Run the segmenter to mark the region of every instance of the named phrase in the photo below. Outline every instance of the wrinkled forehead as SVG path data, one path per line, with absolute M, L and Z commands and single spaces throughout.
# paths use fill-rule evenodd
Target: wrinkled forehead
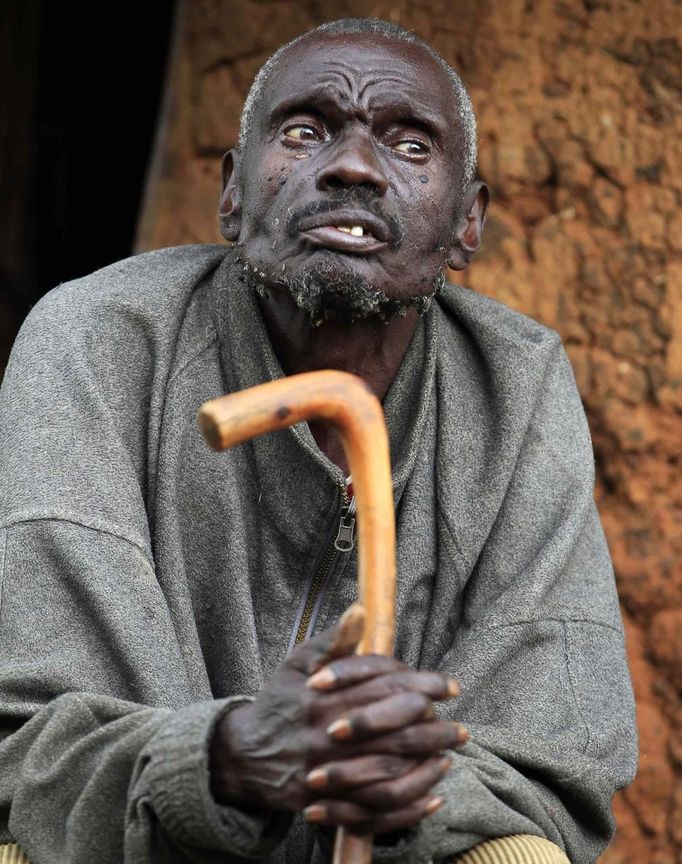
M 314 99 L 326 93 L 342 101 L 351 101 L 371 110 L 398 101 L 432 113 L 448 126 L 458 122 L 458 108 L 452 83 L 446 72 L 422 46 L 376 34 L 312 34 L 285 51 L 278 60 L 261 97 L 258 113 L 264 120 L 282 103 L 310 97 Z

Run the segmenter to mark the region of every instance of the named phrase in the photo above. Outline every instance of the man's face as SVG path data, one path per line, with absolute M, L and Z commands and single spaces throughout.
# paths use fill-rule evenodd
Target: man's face
M 243 154 L 238 181 L 242 192 L 239 246 L 264 285 L 296 284 L 298 294 L 333 292 L 332 305 L 341 308 L 350 301 L 356 317 L 372 314 L 370 292 L 401 302 L 433 293 L 451 246 L 454 222 L 461 203 L 458 108 L 449 77 L 421 47 L 364 33 L 308 38 L 287 51 L 280 59 L 256 109 L 247 154 Z M 305 297 L 295 299 L 305 307 Z

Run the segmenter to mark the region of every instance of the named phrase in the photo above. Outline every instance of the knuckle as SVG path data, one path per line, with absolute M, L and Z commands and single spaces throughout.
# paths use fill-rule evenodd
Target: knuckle
M 457 746 L 459 737 L 459 726 L 455 724 L 444 721 L 441 721 L 441 724 L 444 728 L 444 736 L 448 742 L 448 747 L 453 747 Z
M 429 743 L 434 745 L 428 749 L 436 750 L 440 748 L 449 748 L 456 737 L 456 730 L 454 726 L 451 722 L 437 719 L 434 719 L 428 722 L 429 729 L 428 736 Z
M 371 833 L 376 834 L 384 833 L 412 827 L 418 824 L 422 817 L 420 813 L 411 809 L 409 810 L 404 810 L 399 813 L 395 813 L 383 818 L 374 820 Z
M 353 655 L 346 658 L 340 662 L 346 672 L 354 678 L 370 675 L 374 672 L 376 665 L 374 658 L 376 655 L 366 654 L 364 655 Z
M 364 826 L 372 819 L 372 815 L 366 809 L 357 807 L 351 811 L 344 814 L 344 822 L 351 827 L 361 830 L 361 833 L 365 833 Z
M 405 688 L 400 675 L 392 674 L 384 676 L 384 677 L 381 683 L 381 689 L 386 696 L 392 696 L 404 692 Z
M 351 714 L 349 718 L 351 723 L 352 731 L 353 735 L 361 737 L 372 731 L 372 721 L 363 710 Z
M 428 766 L 428 775 L 431 782 L 434 782 L 442 776 L 444 771 L 443 766 L 443 756 L 439 755 L 431 760 Z
M 330 761 L 333 757 L 333 749 L 330 747 L 329 740 L 324 727 L 316 727 L 311 732 L 308 738 L 306 746 L 306 764 L 312 766 L 318 765 Z
M 343 782 L 344 778 L 343 774 L 344 774 L 342 767 L 336 764 L 330 764 L 324 767 L 327 774 L 327 787 L 331 787 Z
M 401 776 L 405 770 L 404 760 L 399 758 L 385 755 L 379 757 L 378 762 L 378 767 L 381 773 L 388 777 L 395 778 Z
M 397 789 L 392 787 L 376 788 L 371 792 L 372 804 L 376 809 L 386 811 L 394 809 L 402 804 L 402 797 Z
M 445 691 L 445 685 L 442 674 L 433 672 L 422 671 L 415 673 L 414 687 L 421 692 L 428 694 L 431 697 L 438 697 Z
M 365 676 L 375 674 L 385 669 L 386 663 L 386 659 L 383 655 L 373 654 L 367 654 L 363 655 L 356 655 L 348 659 L 354 661 L 354 665 L 358 672 Z
M 445 686 L 437 673 L 408 671 L 384 676 L 383 687 L 387 695 L 395 695 L 399 693 L 409 694 L 414 699 L 415 705 L 419 699 L 424 704 L 434 698 L 439 698 L 445 691 Z M 437 678 L 438 684 L 434 683 Z
M 422 693 L 411 691 L 408 695 L 412 706 L 417 710 L 426 710 L 431 704 L 431 700 L 427 696 Z
M 378 675 L 371 681 L 374 694 L 380 698 L 386 698 L 404 692 L 405 688 L 402 682 L 402 673 L 393 669 L 381 669 Z
M 403 748 L 409 753 L 424 747 L 424 731 L 422 727 L 409 726 L 402 730 L 401 736 Z
M 429 672 L 429 677 L 428 684 L 430 692 L 437 696 L 439 698 L 443 697 L 447 692 L 449 678 L 446 674 L 439 672 Z

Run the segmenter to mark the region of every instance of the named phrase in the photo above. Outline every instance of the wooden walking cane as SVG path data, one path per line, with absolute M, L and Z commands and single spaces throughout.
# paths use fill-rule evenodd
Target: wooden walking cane
M 198 411 L 198 423 L 212 449 L 222 450 L 269 431 L 276 430 L 310 419 L 324 419 L 333 424 L 341 438 L 352 476 L 357 508 L 359 536 L 358 557 L 359 598 L 366 611 L 366 627 L 357 653 L 392 654 L 395 625 L 395 526 L 388 440 L 381 404 L 363 380 L 349 373 L 330 370 L 294 375 L 205 402 Z M 356 835 L 338 828 L 332 864 L 370 864 L 372 851 L 372 835 Z

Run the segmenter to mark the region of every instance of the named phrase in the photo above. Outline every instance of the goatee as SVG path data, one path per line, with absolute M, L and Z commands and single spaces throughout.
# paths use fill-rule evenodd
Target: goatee
M 333 255 L 333 260 L 318 262 L 290 277 L 285 271 L 269 272 L 256 262 L 250 261 L 243 248 L 236 244 L 242 274 L 241 281 L 264 298 L 274 291 L 286 290 L 299 308 L 303 311 L 312 326 L 318 326 L 326 321 L 333 320 L 343 324 L 351 324 L 357 320 L 373 318 L 387 323 L 394 318 L 404 316 L 410 308 L 415 308 L 420 316 L 425 314 L 431 306 L 433 299 L 443 288 L 445 281 L 442 269 L 435 275 L 429 292 L 405 298 L 390 298 L 365 277 L 354 270 L 338 255 Z

